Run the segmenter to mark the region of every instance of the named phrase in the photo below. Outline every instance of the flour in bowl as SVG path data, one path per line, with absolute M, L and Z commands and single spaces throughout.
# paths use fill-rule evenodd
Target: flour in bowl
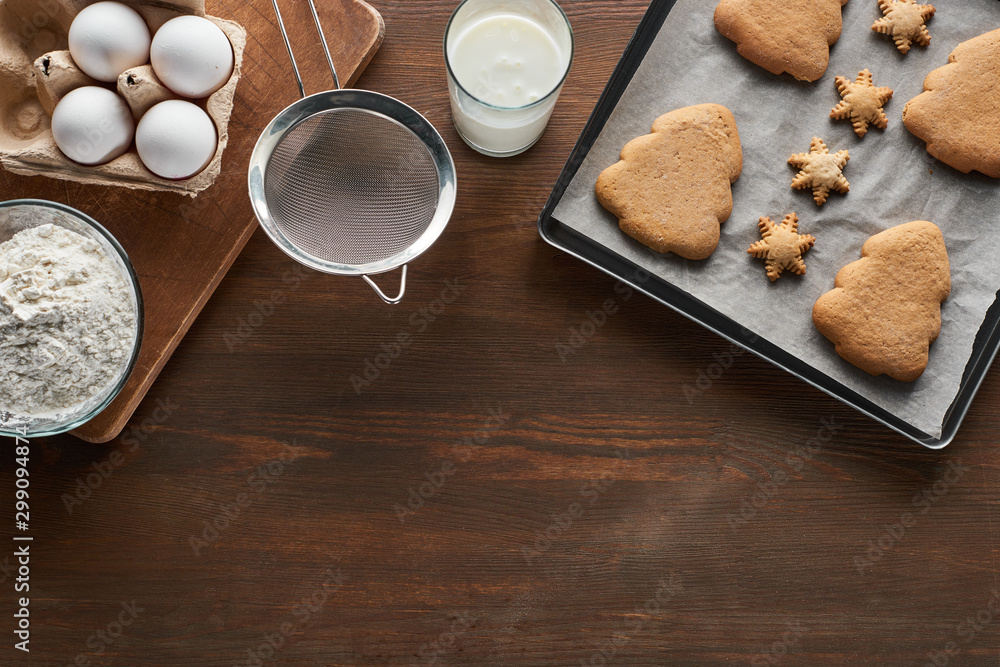
M 136 314 L 129 288 L 114 259 L 94 240 L 51 224 L 23 230 L 0 246 L 0 412 L 30 418 L 66 413 L 100 393 L 116 380 L 131 356 L 136 329 Z

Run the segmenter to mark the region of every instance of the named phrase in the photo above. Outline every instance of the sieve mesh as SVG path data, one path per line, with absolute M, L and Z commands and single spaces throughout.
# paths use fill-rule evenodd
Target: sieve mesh
M 408 129 L 380 114 L 352 108 L 341 108 L 318 113 L 304 120 L 286 134 L 271 155 L 264 176 L 264 195 L 269 212 L 280 232 L 301 251 L 326 262 L 357 266 L 382 261 L 398 255 L 417 242 L 434 218 L 440 194 L 438 172 L 434 160 L 423 142 Z

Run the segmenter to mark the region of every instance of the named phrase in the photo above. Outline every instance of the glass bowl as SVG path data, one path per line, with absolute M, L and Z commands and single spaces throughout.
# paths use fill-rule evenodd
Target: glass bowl
M 114 380 L 107 384 L 104 389 L 90 398 L 59 414 L 42 417 L 16 415 L 0 410 L 0 436 L 31 438 L 52 436 L 70 431 L 86 423 L 104 410 L 117 396 L 133 371 L 140 349 L 143 332 L 143 302 L 138 278 L 125 251 L 111 233 L 90 217 L 66 205 L 49 201 L 24 199 L 4 202 L 0 202 L 0 244 L 10 240 L 17 232 L 47 224 L 53 224 L 93 240 L 100 244 L 107 256 L 117 264 L 121 276 L 129 288 L 136 324 L 131 353 L 125 358 Z

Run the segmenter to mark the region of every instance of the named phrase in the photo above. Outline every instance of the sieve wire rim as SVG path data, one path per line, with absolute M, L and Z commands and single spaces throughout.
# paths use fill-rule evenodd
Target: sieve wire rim
M 263 131 L 251 155 L 248 182 L 252 206 L 262 228 L 276 246 L 300 264 L 324 273 L 349 276 L 375 275 L 395 270 L 423 254 L 442 234 L 454 209 L 457 191 L 457 181 L 453 159 L 441 135 L 420 113 L 397 99 L 376 92 L 348 89 L 321 92 L 296 101 L 279 113 Z M 437 206 L 433 218 L 423 233 L 406 249 L 386 259 L 361 265 L 330 262 L 303 251 L 287 237 L 272 217 L 265 194 L 264 182 L 271 157 L 284 138 L 301 123 L 316 115 L 340 109 L 374 113 L 409 130 L 424 145 L 437 170 L 439 189 Z

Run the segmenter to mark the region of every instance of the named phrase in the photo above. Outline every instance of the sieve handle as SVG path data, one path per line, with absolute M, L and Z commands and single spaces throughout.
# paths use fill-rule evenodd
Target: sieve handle
M 305 89 L 302 76 L 297 63 L 291 43 L 277 0 L 272 0 L 272 4 L 285 45 L 292 64 L 301 99 L 306 97 Z M 333 78 L 334 88 L 338 90 L 341 88 L 339 79 L 322 25 L 320 20 L 314 0 L 308 0 L 308 4 L 325 53 L 326 59 Z
M 328 44 L 325 33 L 321 24 L 320 20 L 314 0 L 309 0 L 308 2 L 316 28 L 319 34 L 329 68 L 333 77 L 333 81 L 335 89 L 339 90 L 341 87 L 339 79 Z
M 299 90 L 301 99 L 306 97 L 302 78 L 293 50 L 291 43 L 277 0 L 272 0 L 273 7 L 286 48 L 292 64 L 295 77 Z
M 402 270 L 401 285 L 399 293 L 397 297 L 393 298 L 388 297 L 368 275 L 364 275 L 363 278 L 386 303 L 393 305 L 398 305 L 402 300 L 405 294 L 407 271 L 408 267 L 404 265 Z

